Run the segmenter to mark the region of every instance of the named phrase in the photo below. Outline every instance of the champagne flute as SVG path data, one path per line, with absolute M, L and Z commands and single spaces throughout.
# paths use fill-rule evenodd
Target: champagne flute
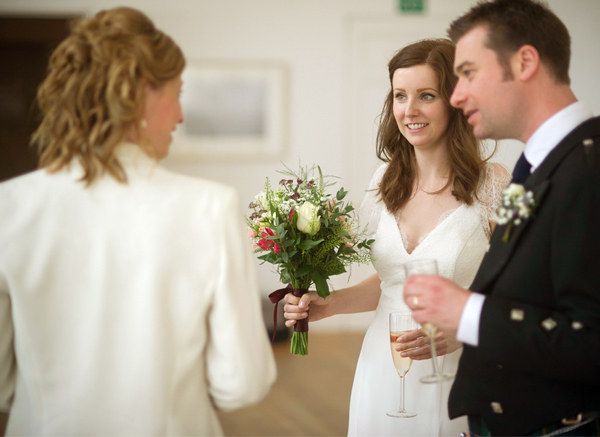
M 396 370 L 401 380 L 400 403 L 398 410 L 386 413 L 389 417 L 404 418 L 410 418 L 415 417 L 417 413 L 405 411 L 405 381 L 404 379 L 410 368 L 412 363 L 412 359 L 408 357 L 402 357 L 401 352 L 396 350 L 397 343 L 396 341 L 398 337 L 413 330 L 418 329 L 418 325 L 412 317 L 412 313 L 408 310 L 403 311 L 389 313 L 389 326 L 391 353 Z
M 430 323 L 425 323 L 421 326 L 424 332 L 430 340 L 430 346 L 432 358 L 433 374 L 422 377 L 420 381 L 424 383 L 438 383 L 451 380 L 455 375 L 440 372 L 438 368 L 437 356 L 435 342 L 435 335 L 438 327 Z M 407 279 L 414 274 L 428 274 L 437 275 L 438 273 L 437 261 L 434 259 L 422 259 L 409 262 L 404 265 Z

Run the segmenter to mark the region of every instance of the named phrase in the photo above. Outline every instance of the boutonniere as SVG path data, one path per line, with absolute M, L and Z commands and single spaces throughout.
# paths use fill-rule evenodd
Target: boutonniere
M 532 216 L 537 205 L 532 191 L 526 191 L 523 185 L 517 184 L 510 184 L 504 191 L 502 201 L 494 216 L 495 221 L 500 225 L 508 225 L 502 239 L 505 244 L 508 240 L 514 226 L 518 226 L 523 220 Z

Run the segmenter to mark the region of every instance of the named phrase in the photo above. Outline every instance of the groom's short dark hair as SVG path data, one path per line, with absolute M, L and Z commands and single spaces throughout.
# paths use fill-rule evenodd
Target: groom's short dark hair
M 448 36 L 455 43 L 473 28 L 483 25 L 487 30 L 487 37 L 485 45 L 496 52 L 499 61 L 504 67 L 508 77 L 512 76 L 508 67 L 508 58 L 524 45 L 532 45 L 538 52 L 542 62 L 559 83 L 570 84 L 569 67 L 571 53 L 570 46 L 570 35 L 565 25 L 549 8 L 546 4 L 538 0 L 489 0 L 480 1 L 465 14 L 452 22 L 448 30 Z

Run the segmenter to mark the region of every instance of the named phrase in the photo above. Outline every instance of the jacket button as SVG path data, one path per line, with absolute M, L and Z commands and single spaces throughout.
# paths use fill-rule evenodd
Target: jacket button
M 584 325 L 581 322 L 577 321 L 573 321 L 571 325 L 573 330 L 578 330 L 582 329 Z
M 518 321 L 523 321 L 524 319 L 524 311 L 520 309 L 512 309 L 510 315 L 511 320 Z
M 503 410 L 501 404 L 498 402 L 491 402 L 491 406 L 494 413 L 498 414 L 502 414 L 503 412 Z
M 551 318 L 547 318 L 541 322 L 542 326 L 548 331 L 550 331 L 556 327 L 557 326 L 557 322 L 553 319 Z

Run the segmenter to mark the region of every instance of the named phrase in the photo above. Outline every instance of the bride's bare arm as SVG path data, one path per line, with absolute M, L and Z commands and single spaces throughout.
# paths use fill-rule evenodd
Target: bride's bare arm
M 327 298 L 323 299 L 314 291 L 308 293 L 299 298 L 289 293 L 285 297 L 286 304 L 284 308 L 284 317 L 287 319 L 286 326 L 291 326 L 296 323 L 296 320 L 305 319 L 310 313 L 309 320 L 316 321 L 337 314 L 345 314 L 363 312 L 374 310 L 377 306 L 381 292 L 379 276 L 375 273 L 358 284 L 351 287 L 333 291 Z M 309 313 L 306 312 L 310 309 Z

